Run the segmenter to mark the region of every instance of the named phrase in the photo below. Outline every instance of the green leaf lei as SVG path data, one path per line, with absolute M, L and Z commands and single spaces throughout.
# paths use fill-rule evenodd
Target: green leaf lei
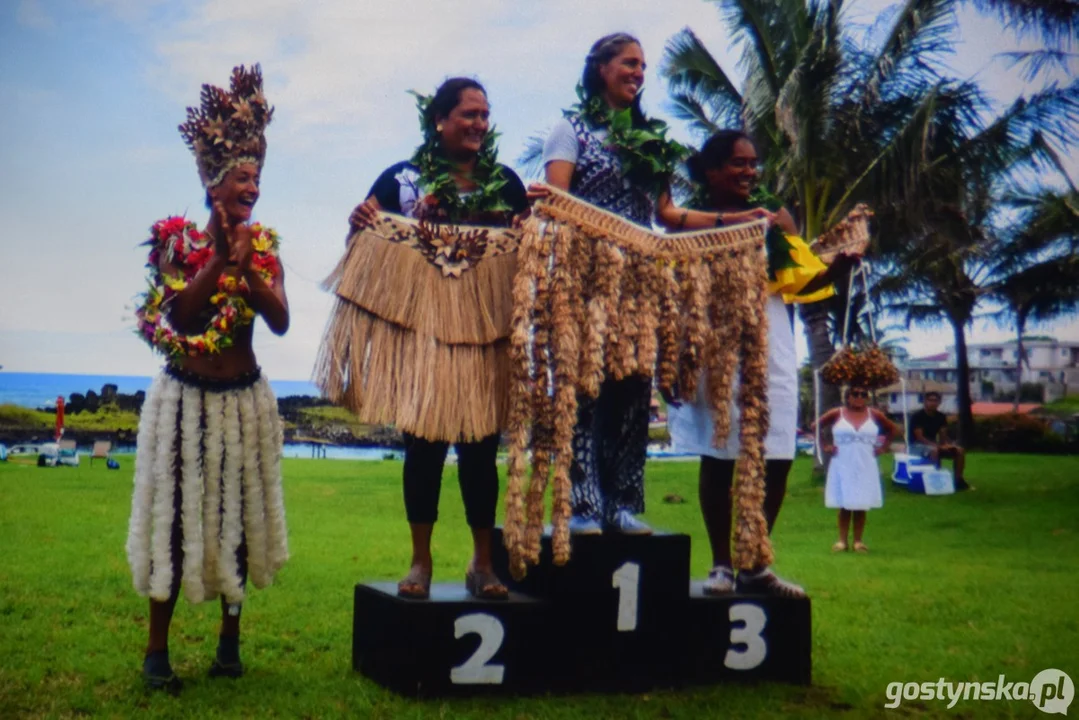
M 775 224 L 766 232 L 766 248 L 768 259 L 768 271 L 770 280 L 776 280 L 776 271 L 784 269 L 797 267 L 798 263 L 793 260 L 791 254 L 794 249 L 788 240 L 784 231 Z M 779 212 L 783 207 L 782 200 L 762 186 L 757 186 L 750 195 L 748 199 L 749 207 L 763 207 L 771 212 Z
M 637 128 L 633 126 L 631 107 L 615 111 L 599 95 L 587 99 L 583 85 L 578 84 L 576 90 L 579 102 L 563 113 L 567 116 L 577 113 L 597 129 L 608 128 L 607 144 L 617 151 L 625 175 L 634 184 L 645 189 L 653 199 L 668 189 L 668 183 L 677 166 L 688 154 L 688 149 L 676 141 L 667 138 L 668 124 L 658 119 L 647 120 L 647 128 Z
M 497 161 L 496 141 L 499 135 L 492 127 L 484 138 L 471 177 L 477 188 L 463 197 L 452 174 L 458 169 L 445 155 L 434 122 L 425 120 L 425 112 L 433 97 L 410 91 L 416 98 L 424 141 L 416 150 L 410 162 L 420 170 L 420 187 L 427 195 L 427 202 L 436 205 L 438 214 L 443 215 L 450 222 L 463 222 L 485 213 L 509 213 L 513 210 L 503 199 L 501 192 L 508 181 Z

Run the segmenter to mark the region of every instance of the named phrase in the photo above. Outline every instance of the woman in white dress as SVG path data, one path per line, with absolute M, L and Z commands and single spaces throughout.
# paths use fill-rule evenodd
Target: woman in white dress
M 847 390 L 845 406 L 828 411 L 817 421 L 822 428 L 832 427 L 832 444 L 823 446 L 823 450 L 833 456 L 829 464 L 825 490 L 825 507 L 838 509 L 839 539 L 833 547 L 834 552 L 848 550 L 848 535 L 853 517 L 853 547 L 856 552 L 868 552 L 862 539 L 868 510 L 883 507 L 883 496 L 879 468 L 876 457 L 885 451 L 899 429 L 884 414 L 874 408 L 867 407 L 868 388 L 856 385 Z

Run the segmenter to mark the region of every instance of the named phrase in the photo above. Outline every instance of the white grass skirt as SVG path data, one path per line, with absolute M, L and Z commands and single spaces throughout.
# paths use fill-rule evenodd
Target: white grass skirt
M 245 598 L 236 551 L 246 542 L 248 572 L 255 587 L 267 587 L 288 558 L 287 535 L 280 468 L 282 432 L 276 401 L 266 379 L 261 377 L 245 388 L 222 390 L 203 389 L 162 372 L 153 382 L 142 408 L 137 439 L 134 489 L 126 550 L 136 591 L 157 601 L 168 600 L 174 581 L 171 559 L 176 490 L 181 492 L 180 510 L 183 558 L 181 580 L 185 596 L 196 604 L 222 595 L 231 603 L 240 603 Z

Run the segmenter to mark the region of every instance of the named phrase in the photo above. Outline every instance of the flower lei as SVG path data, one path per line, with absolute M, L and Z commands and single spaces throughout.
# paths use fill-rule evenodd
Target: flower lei
M 664 192 L 679 163 L 688 155 L 688 149 L 676 141 L 667 138 L 668 124 L 658 119 L 647 120 L 647 127 L 642 128 L 634 127 L 631 107 L 615 111 L 598 95 L 588 98 L 582 85 L 578 84 L 576 90 L 579 101 L 562 114 L 566 116 L 577 114 L 584 118 L 596 129 L 604 128 L 608 130 L 607 145 L 617 151 L 625 175 L 633 183 L 643 188 L 654 199 Z
M 438 133 L 433 123 L 427 120 L 425 112 L 433 98 L 411 91 L 416 98 L 424 141 L 416 150 L 410 162 L 418 168 L 420 176 L 419 186 L 426 194 L 425 203 L 434 207 L 429 209 L 443 215 L 449 222 L 462 222 L 473 218 L 480 213 L 508 213 L 512 210 L 500 193 L 508 181 L 497 162 L 497 152 L 496 141 L 499 135 L 492 127 L 484 137 L 471 178 L 476 183 L 476 190 L 462 197 L 453 175 L 457 167 L 445 157 Z
M 167 305 L 211 259 L 214 253 L 213 242 L 208 235 L 199 231 L 194 223 L 181 216 L 173 216 L 152 225 L 151 237 L 145 244 L 151 247 L 146 265 L 149 270 L 148 289 L 141 295 L 143 302 L 136 312 L 138 334 L 153 348 L 172 358 L 218 352 L 232 346 L 236 328 L 252 324 L 255 314 L 244 298 L 251 291 L 245 279 L 223 273 L 218 279 L 217 290 L 210 298 L 210 304 L 217 310 L 209 319 L 203 332 L 196 335 L 184 335 L 171 328 L 166 317 Z M 280 272 L 278 257 L 279 237 L 276 231 L 257 223 L 251 226 L 253 251 L 251 266 L 270 287 Z M 169 275 L 160 271 L 159 264 L 162 252 L 179 273 Z

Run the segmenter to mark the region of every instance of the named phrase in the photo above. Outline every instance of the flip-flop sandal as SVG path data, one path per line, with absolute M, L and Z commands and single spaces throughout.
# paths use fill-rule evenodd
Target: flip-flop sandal
M 864 543 L 860 542 L 856 542 L 853 547 L 855 552 L 865 554 L 869 552 L 868 547 Z
M 411 599 L 428 599 L 430 595 L 431 573 L 425 573 L 419 570 L 410 570 L 409 574 L 398 583 L 398 596 Z
M 846 542 L 838 541 L 832 547 L 832 552 L 843 552 L 848 550 L 848 546 Z
M 465 588 L 474 598 L 488 600 L 507 600 L 509 591 L 493 572 L 467 571 L 465 579 Z

